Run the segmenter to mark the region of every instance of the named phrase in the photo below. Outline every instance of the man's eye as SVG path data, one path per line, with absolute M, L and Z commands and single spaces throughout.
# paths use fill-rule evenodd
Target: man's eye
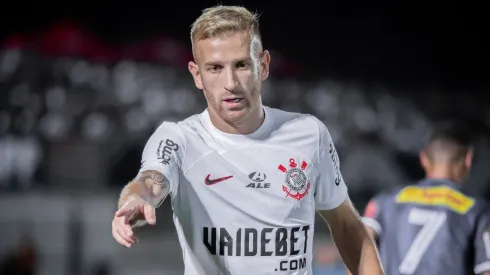
M 248 66 L 246 63 L 242 62 L 238 63 L 237 63 L 236 67 L 239 68 L 247 68 Z
M 215 72 L 220 71 L 221 67 L 219 66 L 213 66 L 209 67 L 209 69 L 211 72 Z

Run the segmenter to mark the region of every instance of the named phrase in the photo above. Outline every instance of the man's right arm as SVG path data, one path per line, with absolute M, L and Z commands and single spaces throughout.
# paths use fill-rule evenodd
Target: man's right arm
M 155 216 L 155 209 L 163 202 L 167 195 L 175 192 L 178 188 L 178 184 L 180 172 L 185 153 L 185 138 L 182 131 L 177 124 L 165 122 L 154 132 L 146 144 L 142 156 L 142 164 L 137 177 L 123 188 L 118 203 L 118 209 L 115 214 L 112 223 L 112 232 L 113 236 L 118 243 L 129 248 L 137 242 L 132 227 L 142 225 L 148 223 L 153 225 L 156 221 Z
M 125 186 L 121 192 L 118 204 L 118 209 L 135 199 L 141 199 L 155 208 L 159 206 L 169 193 L 173 192 L 177 189 L 179 178 L 179 169 L 181 168 L 184 157 L 185 145 L 185 138 L 181 129 L 176 123 L 164 122 L 152 135 L 147 142 L 142 154 L 141 167 L 137 177 Z
M 140 198 L 156 208 L 162 203 L 170 191 L 170 184 L 166 177 L 161 172 L 154 170 L 147 170 L 143 172 L 142 171 L 141 175 L 126 185 L 123 189 L 120 196 L 118 204 L 118 210 L 127 202 L 132 198 Z

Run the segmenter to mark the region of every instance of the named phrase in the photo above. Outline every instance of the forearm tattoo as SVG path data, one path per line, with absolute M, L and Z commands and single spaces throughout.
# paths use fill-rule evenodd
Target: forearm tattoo
M 170 192 L 170 183 L 168 180 L 161 172 L 153 170 L 149 170 L 143 172 L 138 178 L 132 181 L 122 190 L 118 204 L 120 208 L 132 195 L 136 195 L 142 198 L 157 208 L 159 206 Z M 136 185 L 140 185 L 140 187 L 134 186 Z
M 153 170 L 149 170 L 143 172 L 137 181 L 145 185 L 147 189 L 148 193 L 146 198 L 154 207 L 158 207 L 164 200 L 170 191 L 170 184 L 168 180 L 161 172 Z
M 161 172 L 154 170 L 147 170 L 149 171 L 144 171 L 141 175 L 137 180 L 150 186 L 147 187 L 153 187 L 150 185 L 154 184 L 162 186 L 167 185 L 169 184 L 167 179 Z

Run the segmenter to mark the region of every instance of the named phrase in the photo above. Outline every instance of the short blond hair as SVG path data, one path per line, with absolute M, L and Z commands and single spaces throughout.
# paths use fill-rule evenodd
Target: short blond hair
M 196 43 L 202 40 L 223 36 L 231 32 L 244 31 L 249 32 L 253 41 L 257 39 L 262 47 L 261 36 L 259 26 L 259 15 L 251 12 L 244 7 L 236 6 L 227 6 L 219 5 L 217 6 L 205 9 L 201 15 L 193 22 L 191 29 L 191 40 L 193 52 L 194 54 L 194 48 Z

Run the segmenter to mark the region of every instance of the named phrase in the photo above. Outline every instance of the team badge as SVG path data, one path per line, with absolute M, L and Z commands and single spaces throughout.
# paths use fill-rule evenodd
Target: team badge
M 304 171 L 308 165 L 304 160 L 299 168 L 294 158 L 291 158 L 289 162 L 289 169 L 288 169 L 282 165 L 278 165 L 278 169 L 286 174 L 285 181 L 287 186 L 283 185 L 282 186 L 283 191 L 285 192 L 287 197 L 290 197 L 299 201 L 307 195 L 310 188 L 310 184 Z

